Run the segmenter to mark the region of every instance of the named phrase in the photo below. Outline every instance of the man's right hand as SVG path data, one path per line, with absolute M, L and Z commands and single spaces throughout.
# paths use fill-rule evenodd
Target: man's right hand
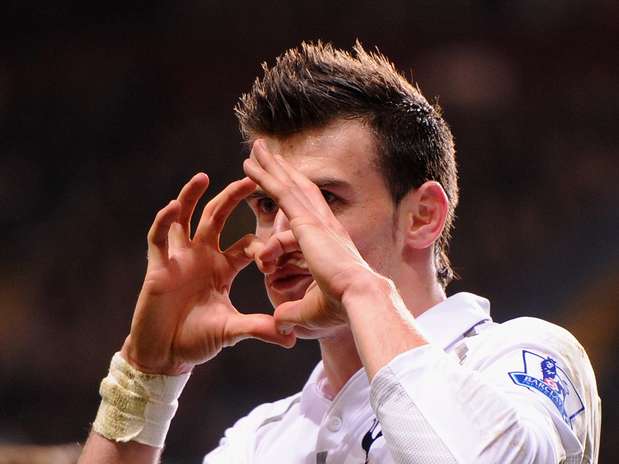
M 148 234 L 148 264 L 145 278 L 134 313 L 130 332 L 121 350 L 123 357 L 137 369 L 149 373 L 175 375 L 190 371 L 193 367 L 214 357 L 223 347 L 232 345 L 246 338 L 256 338 L 290 348 L 295 342 L 294 334 L 284 335 L 277 331 L 273 316 L 264 314 L 242 314 L 235 309 L 229 298 L 230 287 L 236 275 L 251 262 L 263 246 L 254 235 L 247 235 L 222 252 L 219 247 L 219 239 L 226 220 L 239 203 L 256 188 L 255 182 L 247 178 L 231 183 L 206 205 L 193 237 L 190 228 L 191 218 L 197 203 L 208 187 L 209 179 L 205 173 L 196 174 L 183 188 L 178 197 L 159 211 Z

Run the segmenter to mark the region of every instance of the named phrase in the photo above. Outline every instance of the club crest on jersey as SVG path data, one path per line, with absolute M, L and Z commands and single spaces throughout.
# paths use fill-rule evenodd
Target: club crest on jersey
M 556 361 L 550 357 L 545 357 L 527 350 L 522 351 L 524 367 L 524 371 L 514 371 L 508 373 L 513 382 L 517 384 L 539 392 L 548 397 L 557 408 L 566 423 L 571 427 L 571 423 L 574 418 L 584 410 L 584 405 L 579 395 L 571 381 L 565 372 L 558 366 Z
M 367 432 L 362 439 L 362 447 L 365 452 L 366 457 L 364 464 L 368 464 L 369 458 L 370 449 L 374 443 L 377 439 L 383 436 L 382 430 L 379 428 L 377 432 L 376 428 L 380 425 L 378 419 L 374 418 L 372 424 Z

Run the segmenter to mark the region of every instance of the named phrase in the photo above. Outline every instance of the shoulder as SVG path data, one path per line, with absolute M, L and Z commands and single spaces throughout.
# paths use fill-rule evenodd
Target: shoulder
M 230 427 L 226 430 L 217 447 L 206 455 L 204 459 L 203 464 L 214 462 L 249 462 L 253 452 L 258 429 L 264 424 L 279 417 L 284 414 L 293 406 L 298 403 L 300 397 L 300 393 L 274 402 L 264 403 L 256 407 L 245 416 L 239 419 Z
M 525 381 L 537 379 L 548 384 L 552 384 L 550 377 L 561 378 L 563 386 L 581 393 L 581 397 L 587 397 L 594 401 L 597 396 L 595 375 L 590 361 L 584 348 L 570 332 L 560 326 L 541 319 L 529 317 L 521 317 L 499 324 L 495 324 L 489 329 L 482 332 L 467 344 L 470 350 L 470 355 L 467 364 L 474 369 L 494 375 L 508 375 L 513 382 L 520 385 Z
M 552 360 L 560 365 L 572 378 L 595 382 L 592 367 L 585 350 L 573 334 L 559 325 L 538 318 L 528 317 L 520 317 L 498 325 L 490 336 L 495 344 L 499 343 L 508 350 L 520 351 L 523 357 L 529 357 L 529 353 L 536 353 L 541 357 Z
M 470 349 L 468 358 L 464 363 L 497 385 L 503 385 L 507 389 L 544 400 L 547 409 L 559 420 L 554 423 L 562 422 L 571 430 L 575 431 L 581 444 L 595 448 L 594 443 L 599 437 L 599 415 L 600 405 L 593 368 L 583 347 L 569 331 L 555 324 L 537 318 L 521 317 L 499 324 L 495 324 L 465 342 Z
M 299 392 L 294 395 L 272 402 L 264 403 L 257 406 L 248 414 L 244 417 L 238 420 L 234 427 L 236 427 L 240 424 L 244 425 L 245 428 L 249 428 L 255 430 L 266 422 L 277 419 L 288 412 L 292 407 L 300 401 L 301 393 Z
M 542 319 L 534 317 L 519 317 L 496 325 L 496 329 L 502 331 L 504 334 L 507 333 L 513 332 L 518 334 L 518 336 L 527 335 L 534 337 L 545 336 L 545 337 L 550 336 L 554 338 L 561 338 L 575 340 L 573 336 L 569 331 L 558 325 Z
M 493 324 L 492 328 L 481 333 L 478 341 L 485 345 L 493 345 L 508 350 L 519 346 L 540 349 L 544 351 L 550 351 L 562 357 L 574 358 L 574 362 L 586 356 L 585 350 L 575 337 L 567 330 L 560 326 L 542 319 L 531 317 L 520 317 L 501 323 Z
M 574 341 L 576 340 L 572 334 L 563 327 L 540 318 L 532 317 L 519 317 L 496 325 L 505 330 L 511 330 L 525 329 L 533 335 L 537 334 L 562 338 L 570 339 Z
M 539 358 L 539 362 L 547 358 L 555 361 L 572 378 L 580 379 L 585 382 L 595 382 L 593 370 L 585 349 L 569 331 L 555 324 L 538 318 L 528 317 L 521 317 L 498 324 L 493 324 L 491 328 L 483 331 L 467 343 L 470 350 L 471 360 L 481 370 L 499 360 L 513 359 L 513 361 Z

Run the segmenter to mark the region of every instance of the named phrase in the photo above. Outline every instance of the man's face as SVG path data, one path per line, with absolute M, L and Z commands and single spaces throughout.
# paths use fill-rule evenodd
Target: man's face
M 389 276 L 400 261 L 396 236 L 395 207 L 381 174 L 375 166 L 376 149 L 374 140 L 368 127 L 360 121 L 338 120 L 320 129 L 307 130 L 285 138 L 262 137 L 272 154 L 279 154 L 319 187 L 335 216 L 347 230 L 360 253 L 373 269 L 382 274 Z M 300 252 L 294 252 L 282 256 L 274 273 L 265 276 L 265 287 L 274 307 L 286 301 L 301 299 L 313 279 Z M 260 190 L 248 201 L 256 217 L 256 235 L 266 241 L 274 234 L 289 230 L 290 226 L 287 218 L 271 199 L 260 194 Z

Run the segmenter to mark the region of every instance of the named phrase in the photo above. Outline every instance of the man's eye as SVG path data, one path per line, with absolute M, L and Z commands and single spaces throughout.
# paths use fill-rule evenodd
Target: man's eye
M 258 200 L 257 204 L 258 210 L 261 214 L 271 215 L 276 213 L 278 208 L 277 204 L 270 198 L 265 197 Z
M 321 192 L 327 204 L 329 204 L 329 205 L 335 202 L 338 198 L 337 196 L 330 192 L 325 190 L 321 190 Z

